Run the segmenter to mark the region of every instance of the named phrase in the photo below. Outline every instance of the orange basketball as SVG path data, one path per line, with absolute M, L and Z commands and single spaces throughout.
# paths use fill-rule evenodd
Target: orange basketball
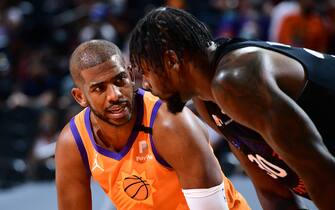
M 142 200 L 144 200 L 148 198 L 151 192 L 151 187 L 146 180 L 143 180 L 142 177 L 135 175 L 131 175 L 133 176 L 126 177 L 123 181 L 123 188 L 125 192 L 130 198 L 141 201 Z

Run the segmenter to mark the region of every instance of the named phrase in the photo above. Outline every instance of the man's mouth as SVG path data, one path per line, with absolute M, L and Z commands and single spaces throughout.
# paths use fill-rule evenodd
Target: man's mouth
M 113 118 L 122 118 L 126 116 L 130 112 L 128 104 L 128 102 L 123 102 L 111 106 L 106 109 L 106 113 L 112 117 Z
M 123 102 L 115 105 L 111 105 L 113 106 L 108 107 L 106 111 L 112 113 L 118 113 L 123 111 L 127 106 L 127 102 Z

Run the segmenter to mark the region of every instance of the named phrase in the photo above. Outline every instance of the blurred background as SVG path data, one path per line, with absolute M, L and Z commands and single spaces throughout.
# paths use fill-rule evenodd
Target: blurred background
M 69 94 L 73 84 L 69 75 L 68 60 L 75 47 L 82 42 L 92 39 L 105 39 L 116 43 L 127 57 L 129 34 L 139 18 L 155 7 L 166 5 L 185 9 L 207 24 L 215 37 L 223 36 L 248 38 L 280 42 L 294 46 L 305 47 L 327 53 L 335 53 L 335 0 L 322 0 L 318 1 L 308 0 L 290 1 L 268 0 L 128 0 L 26 0 L 0 0 L 0 209 L 5 210 L 32 210 L 57 209 L 54 181 L 55 164 L 54 159 L 55 141 L 60 130 L 80 109 Z M 215 152 L 225 170 L 226 175 L 230 177 L 241 192 L 245 194 L 253 209 L 261 209 L 252 186 L 241 170 L 238 163 L 229 152 L 220 137 L 213 134 Z M 92 183 L 94 209 L 108 209 L 110 205 L 97 185 Z M 307 202 L 311 209 L 315 209 L 311 203 Z

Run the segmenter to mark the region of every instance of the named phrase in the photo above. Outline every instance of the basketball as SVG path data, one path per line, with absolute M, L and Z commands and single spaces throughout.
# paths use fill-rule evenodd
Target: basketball
M 142 177 L 135 175 L 131 175 L 133 176 L 126 177 L 123 182 L 123 187 L 124 191 L 130 198 L 141 201 L 142 200 L 144 200 L 148 198 L 151 192 L 151 188 L 147 181 L 142 179 Z

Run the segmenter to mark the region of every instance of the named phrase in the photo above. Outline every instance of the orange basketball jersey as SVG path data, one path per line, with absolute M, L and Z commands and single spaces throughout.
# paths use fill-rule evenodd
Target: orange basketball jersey
M 100 185 L 113 202 L 117 209 L 122 210 L 134 209 L 139 210 L 153 209 L 162 210 L 183 210 L 189 209 L 184 198 L 176 173 L 158 154 L 153 143 L 151 131 L 157 112 L 161 104 L 161 100 L 147 92 L 139 88 L 135 97 L 137 109 L 137 117 L 135 125 L 126 145 L 120 152 L 114 152 L 106 149 L 96 144 L 93 135 L 90 119 L 90 110 L 88 107 L 75 116 L 70 122 L 70 127 L 83 160 L 88 172 Z M 227 178 L 224 177 L 227 199 L 230 209 L 243 210 L 248 208 L 234 208 L 238 206 L 245 207 L 245 201 L 233 187 Z

